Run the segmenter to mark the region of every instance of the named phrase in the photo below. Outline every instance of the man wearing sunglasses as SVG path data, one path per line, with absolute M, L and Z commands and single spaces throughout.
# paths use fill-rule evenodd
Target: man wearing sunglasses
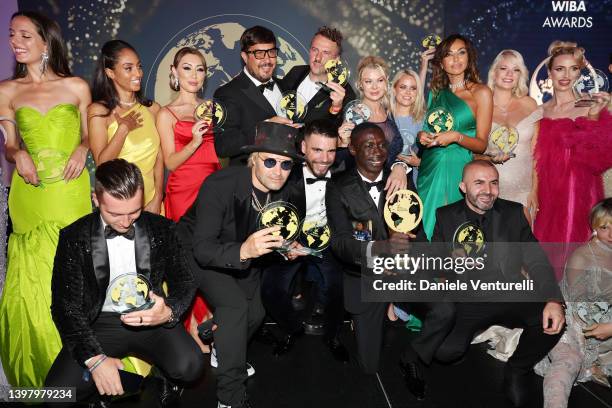
M 218 367 L 216 371 L 218 407 L 251 407 L 246 392 L 246 353 L 248 341 L 260 325 L 265 314 L 260 295 L 261 270 L 271 263 L 283 261 L 273 250 L 281 246 L 283 238 L 275 234 L 280 228 L 274 227 L 258 230 L 257 217 L 261 208 L 269 202 L 286 199 L 286 194 L 279 192 L 287 180 L 294 163 L 302 160 L 295 148 L 297 130 L 292 127 L 272 122 L 260 122 L 257 126 L 253 144 L 244 146 L 240 151 L 248 155 L 248 167 L 234 166 L 223 169 L 209 176 L 203 184 L 195 203 L 179 222 L 178 231 L 199 288 L 213 311 L 214 322 L 217 326 L 214 336 Z M 297 252 L 291 250 L 286 256 L 291 260 L 297 256 Z
M 318 29 L 311 42 L 309 53 L 309 65 L 294 66 L 280 82 L 288 89 L 295 90 L 304 97 L 308 105 L 307 115 L 303 120 L 306 124 L 316 119 L 326 119 L 333 120 L 338 128 L 342 121 L 342 110 L 346 104 L 356 98 L 354 91 L 348 82 L 343 86 L 327 80 L 327 72 L 324 65 L 329 60 L 341 58 L 343 34 L 335 28 L 323 26 Z M 327 89 L 321 86 L 321 82 L 326 84 Z
M 293 123 L 288 119 L 277 116 L 276 108 L 277 102 L 281 99 L 284 88 L 274 77 L 274 71 L 276 67 L 278 50 L 276 38 L 272 31 L 262 26 L 254 26 L 244 31 L 240 39 L 241 51 L 241 57 L 244 63 L 243 71 L 229 82 L 216 90 L 213 97 L 223 104 L 227 112 L 226 119 L 223 129 L 215 130 L 215 147 L 217 155 L 221 158 L 230 158 L 230 165 L 245 165 L 247 157 L 241 148 L 254 143 L 256 123 L 266 120 L 289 125 Z

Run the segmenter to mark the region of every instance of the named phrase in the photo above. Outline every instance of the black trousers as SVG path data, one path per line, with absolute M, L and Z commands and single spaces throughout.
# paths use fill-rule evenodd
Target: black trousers
M 209 270 L 205 271 L 192 268 L 198 285 L 213 313 L 213 320 L 218 326 L 214 333 L 215 348 L 217 353 L 218 367 L 216 372 L 217 382 L 217 397 L 219 401 L 232 406 L 241 404 L 246 394 L 246 358 L 248 342 L 262 322 L 265 314 L 261 299 L 261 274 L 259 270 L 253 268 L 245 273 L 234 275 Z
M 204 359 L 199 348 L 180 323 L 171 329 L 162 327 L 132 327 L 123 325 L 117 313 L 101 313 L 92 327 L 99 342 L 104 352 L 107 356 L 120 359 L 129 355 L 136 356 L 150 363 L 162 371 L 169 379 L 179 382 L 191 382 L 196 380 L 202 375 L 204 368 Z M 76 396 L 78 401 L 82 401 L 92 396 L 97 390 L 91 376 L 87 382 L 83 380 L 84 367 L 74 359 L 67 348 L 63 347 L 54 362 L 46 378 L 45 387 L 76 387 Z
M 325 290 L 321 297 L 325 302 L 325 337 L 332 338 L 337 335 L 342 325 L 344 316 L 343 295 L 343 271 L 334 261 L 330 253 L 325 251 L 322 258 L 306 257 L 302 260 L 289 263 L 280 263 L 269 267 L 265 270 L 262 283 L 262 298 L 266 311 L 287 333 L 292 333 L 302 328 L 301 313 L 294 310 L 291 303 L 293 293 L 291 289 L 293 282 L 301 268 L 314 269 L 320 273 L 323 283 L 319 288 Z
M 435 358 L 443 362 L 451 362 L 459 359 L 465 354 L 475 334 L 479 331 L 487 328 L 494 324 L 502 325 L 506 327 L 523 329 L 517 349 L 508 361 L 508 365 L 519 370 L 529 370 L 549 352 L 556 344 L 562 334 L 550 335 L 543 333 L 542 320 L 543 303 L 496 303 L 481 302 L 477 303 L 455 303 L 455 321 L 454 326 L 436 352 Z

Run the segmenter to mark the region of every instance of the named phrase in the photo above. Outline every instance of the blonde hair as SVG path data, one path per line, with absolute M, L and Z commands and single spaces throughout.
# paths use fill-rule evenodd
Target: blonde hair
M 408 69 L 402 69 L 396 73 L 391 83 L 390 90 L 390 111 L 395 117 L 397 109 L 396 95 L 395 88 L 400 80 L 405 76 L 409 76 L 413 78 L 416 84 L 417 92 L 414 102 L 410 108 L 410 115 L 417 122 L 422 120 L 424 116 L 425 110 L 424 90 L 419 76 L 415 71 Z
M 356 84 L 361 100 L 364 96 L 361 85 L 362 76 L 365 69 L 378 69 L 383 75 L 386 83 L 385 92 L 381 102 L 385 110 L 388 111 L 390 106 L 389 99 L 389 69 L 387 64 L 382 57 L 374 56 L 366 56 L 359 61 L 357 68 L 358 74 Z
M 522 56 L 518 51 L 511 49 L 505 49 L 498 54 L 493 61 L 489 69 L 487 84 L 490 89 L 494 91 L 495 85 L 495 70 L 497 69 L 503 58 L 510 57 L 515 59 L 520 71 L 520 76 L 515 87 L 512 90 L 512 95 L 519 98 L 528 94 L 528 89 L 527 82 L 529 77 L 529 73 Z
M 252 168 L 255 166 L 255 163 L 258 157 L 258 152 L 253 152 L 248 156 L 247 163 L 247 167 Z
M 548 49 L 549 60 L 547 65 L 549 70 L 551 70 L 553 66 L 554 59 L 558 56 L 563 55 L 572 55 L 576 60 L 581 69 L 586 66 L 585 52 L 584 48 L 577 46 L 577 43 L 573 42 L 566 42 L 557 40 L 551 43 Z
M 608 224 L 608 225 L 612 225 L 612 196 L 599 202 L 591 209 L 589 217 L 590 224 L 592 229 L 594 230 Z

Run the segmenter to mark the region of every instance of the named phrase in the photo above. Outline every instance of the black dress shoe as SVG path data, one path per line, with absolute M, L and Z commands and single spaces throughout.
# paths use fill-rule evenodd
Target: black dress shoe
M 526 405 L 528 401 L 529 384 L 528 380 L 530 372 L 529 370 L 517 369 L 506 364 L 504 368 L 504 391 L 507 397 L 512 403 L 514 407 L 522 407 Z
M 293 347 L 295 343 L 297 337 L 301 337 L 304 333 L 303 329 L 298 331 L 291 334 L 286 335 L 283 339 L 277 342 L 274 346 L 273 350 L 273 354 L 277 357 L 288 353 Z
M 154 377 L 157 383 L 159 405 L 163 408 L 175 406 L 179 403 L 183 388 L 172 382 L 162 373 L 155 367 L 153 367 L 150 376 Z
M 325 343 L 334 357 L 334 359 L 342 363 L 348 363 L 350 360 L 350 356 L 348 351 L 344 345 L 336 338 L 335 338 L 325 340 Z
M 322 315 L 313 313 L 304 323 L 303 321 L 303 326 L 305 334 L 310 335 L 322 335 L 325 333 L 324 320 L 324 316 Z
M 418 360 L 414 361 L 404 361 L 400 360 L 400 369 L 404 377 L 408 390 L 419 400 L 423 400 L 425 397 L 425 386 L 426 384 L 423 378 L 421 370 Z

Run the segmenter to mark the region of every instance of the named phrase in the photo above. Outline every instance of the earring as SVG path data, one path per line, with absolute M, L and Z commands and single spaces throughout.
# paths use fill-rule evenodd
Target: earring
M 41 75 L 45 74 L 45 73 L 47 70 L 49 57 L 47 51 L 45 51 L 42 53 L 42 57 L 41 62 L 39 68 Z
M 173 77 L 173 84 L 174 88 L 178 90 L 179 88 L 179 81 L 177 77 Z

